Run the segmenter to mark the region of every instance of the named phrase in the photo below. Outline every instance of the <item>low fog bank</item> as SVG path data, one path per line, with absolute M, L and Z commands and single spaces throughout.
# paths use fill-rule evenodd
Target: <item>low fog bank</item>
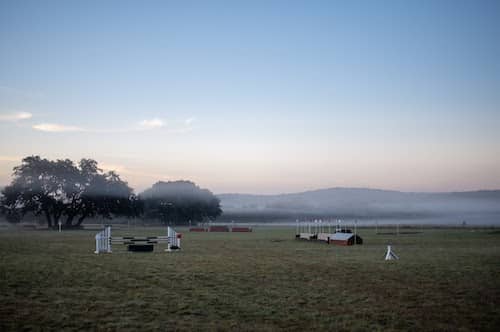
M 234 220 L 244 222 L 289 222 L 296 219 L 321 218 L 326 219 L 330 218 L 355 219 L 373 222 L 377 220 L 385 224 L 399 223 L 414 224 L 456 225 L 464 223 L 472 225 L 495 225 L 500 226 L 500 190 L 487 191 L 437 193 L 412 193 L 371 189 L 343 188 L 333 188 L 300 193 L 271 195 L 223 194 L 219 195 L 224 213 L 220 221 Z

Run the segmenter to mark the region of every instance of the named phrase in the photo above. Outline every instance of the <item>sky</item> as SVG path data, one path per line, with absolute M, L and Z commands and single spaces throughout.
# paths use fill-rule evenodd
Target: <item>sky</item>
M 410 191 L 456 191 L 500 188 L 500 1 L 292 1 L 48 1 L 0 0 L 0 185 L 10 184 L 12 170 L 25 156 L 38 155 L 46 158 L 95 159 L 104 170 L 116 170 L 138 193 L 159 180 L 190 180 L 217 193 L 284 193 L 331 187 L 362 187 Z

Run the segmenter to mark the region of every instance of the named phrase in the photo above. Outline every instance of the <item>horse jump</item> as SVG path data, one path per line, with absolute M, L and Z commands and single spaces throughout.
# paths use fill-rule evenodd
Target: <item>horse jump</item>
M 111 235 L 111 226 L 107 225 L 104 230 L 95 235 L 96 247 L 95 254 L 104 253 L 112 253 L 112 244 L 120 244 L 127 245 L 130 251 L 152 251 L 155 244 L 166 243 L 168 252 L 181 249 L 180 242 L 182 235 L 170 227 L 167 230 L 167 236 L 135 237 L 137 236 L 113 237 Z

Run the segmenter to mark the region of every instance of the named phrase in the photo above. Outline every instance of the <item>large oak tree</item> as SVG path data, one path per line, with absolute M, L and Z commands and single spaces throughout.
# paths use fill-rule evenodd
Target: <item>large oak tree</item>
M 165 182 L 159 181 L 150 188 L 144 191 L 140 196 L 144 204 L 144 212 L 146 217 L 160 220 L 166 224 L 186 224 L 190 221 L 196 221 L 213 220 L 222 214 L 222 210 L 220 206 L 220 200 L 207 189 L 202 189 L 192 182 L 188 181 L 173 181 Z
M 11 184 L 3 189 L 0 199 L 0 207 L 9 221 L 18 221 L 28 212 L 45 217 L 48 227 L 56 227 L 61 220 L 65 228 L 79 227 L 86 218 L 98 216 L 108 218 L 115 216 L 138 216 L 141 212 L 142 206 L 130 187 L 113 171 L 105 173 L 99 168 L 97 162 L 91 159 L 83 159 L 76 165 L 69 159 L 53 161 L 36 156 L 31 156 L 23 159 L 22 164 L 14 168 L 13 179 Z

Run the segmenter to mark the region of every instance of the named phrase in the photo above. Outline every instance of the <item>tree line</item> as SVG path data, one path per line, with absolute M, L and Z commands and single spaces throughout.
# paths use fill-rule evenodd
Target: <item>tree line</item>
M 0 192 L 0 212 L 9 222 L 16 223 L 21 221 L 25 215 L 30 213 L 36 216 L 42 216 L 49 228 L 57 228 L 60 222 L 64 228 L 79 228 L 87 218 L 100 217 L 110 219 L 117 217 L 156 219 L 165 224 L 184 224 L 215 219 L 222 214 L 220 200 L 207 189 L 202 189 L 192 182 L 184 181 L 158 182 L 140 194 L 135 194 L 132 188 L 114 171 L 104 172 L 93 159 L 81 159 L 77 164 L 69 159 L 50 160 L 36 156 L 30 156 L 23 159 L 21 165 L 14 167 L 12 182 Z

